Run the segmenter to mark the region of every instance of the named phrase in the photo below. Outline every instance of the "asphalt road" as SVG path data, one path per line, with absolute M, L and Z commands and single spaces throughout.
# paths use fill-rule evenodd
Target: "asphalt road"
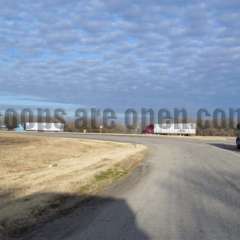
M 82 204 L 82 206 L 65 216 L 38 227 L 28 236 L 23 239 L 52 240 L 80 240 L 95 239 L 99 240 L 128 239 L 188 240 L 208 239 L 215 240 L 240 239 L 240 155 L 235 149 L 232 142 L 208 142 L 197 140 L 189 140 L 178 138 L 135 137 L 117 136 L 83 135 L 79 137 L 142 143 L 149 147 L 150 153 L 143 165 L 128 178 L 110 188 L 100 196 L 96 196 Z M 78 138 L 79 135 L 72 135 Z

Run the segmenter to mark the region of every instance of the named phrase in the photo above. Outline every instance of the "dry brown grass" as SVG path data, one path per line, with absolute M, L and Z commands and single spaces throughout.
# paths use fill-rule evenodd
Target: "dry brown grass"
M 11 134 L 0 134 L 0 230 L 7 232 L 12 232 L 35 224 L 41 215 L 46 214 L 46 210 L 60 200 L 55 198 L 57 194 L 85 194 L 95 190 L 99 186 L 98 181 L 102 183 L 105 179 L 109 182 L 125 174 L 131 168 L 137 164 L 143 157 L 146 148 L 141 145 L 136 145 L 124 143 L 120 143 L 62 138 L 56 138 Z M 46 193 L 55 193 L 50 195 Z

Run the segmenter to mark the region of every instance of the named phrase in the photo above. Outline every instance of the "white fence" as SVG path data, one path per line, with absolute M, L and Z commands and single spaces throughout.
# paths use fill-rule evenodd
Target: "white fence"
M 194 123 L 185 123 L 187 124 L 179 123 L 166 123 L 162 124 L 154 124 L 154 133 L 157 134 L 174 134 L 192 135 L 196 135 L 196 124 Z

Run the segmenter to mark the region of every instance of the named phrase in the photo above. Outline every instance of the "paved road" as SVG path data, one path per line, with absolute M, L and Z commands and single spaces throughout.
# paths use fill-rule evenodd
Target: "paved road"
M 189 240 L 207 239 L 214 240 L 240 239 L 240 156 L 231 142 L 208 143 L 201 141 L 172 138 L 136 137 L 87 135 L 82 137 L 141 143 L 149 145 L 150 153 L 142 167 L 137 170 L 127 179 L 108 190 L 100 197 L 94 197 L 70 214 L 47 224 L 34 230 L 33 234 L 24 239 L 79 240 L 95 239 L 99 240 L 128 239 Z

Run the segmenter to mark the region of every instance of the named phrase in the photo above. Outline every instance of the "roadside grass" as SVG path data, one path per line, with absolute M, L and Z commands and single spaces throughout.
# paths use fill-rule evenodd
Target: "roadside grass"
M 72 209 L 78 207 L 82 200 L 95 195 L 104 188 L 114 182 L 128 175 L 136 167 L 141 163 L 145 156 L 147 150 L 146 146 L 121 143 L 107 142 L 90 140 L 38 137 L 11 134 L 7 135 L 0 134 L 0 174 L 0 239 L 5 239 L 4 236 L 17 236 L 21 235 L 39 223 L 43 223 L 67 213 Z
M 98 182 L 109 180 L 109 179 L 113 181 L 116 180 L 117 180 L 122 177 L 128 174 L 128 171 L 125 169 L 112 168 L 110 169 L 109 169 L 100 173 L 95 176 L 95 180 Z

